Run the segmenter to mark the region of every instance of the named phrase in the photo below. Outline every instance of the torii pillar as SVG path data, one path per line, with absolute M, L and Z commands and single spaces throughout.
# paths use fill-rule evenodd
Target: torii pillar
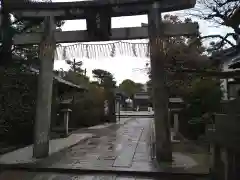
M 40 52 L 40 70 L 38 78 L 38 88 L 36 114 L 34 134 L 34 141 L 33 156 L 36 158 L 43 158 L 48 156 L 49 152 L 49 140 L 51 117 L 52 92 L 53 80 L 53 75 L 54 55 L 56 44 L 54 37 L 54 32 L 56 28 L 54 17 L 45 17 L 44 24 L 44 34 L 39 48 Z
M 159 2 L 154 2 L 148 15 L 148 20 L 150 47 L 151 74 L 152 78 L 152 85 L 153 101 L 154 111 L 155 117 L 154 117 L 156 145 L 155 147 L 156 157 L 158 162 L 167 161 L 171 161 L 172 159 L 171 141 L 170 132 L 170 124 L 168 120 L 168 92 L 166 88 L 166 73 L 164 69 L 164 65 L 165 57 L 163 50 L 163 28 L 161 27 L 162 21 L 161 19 L 160 4 Z

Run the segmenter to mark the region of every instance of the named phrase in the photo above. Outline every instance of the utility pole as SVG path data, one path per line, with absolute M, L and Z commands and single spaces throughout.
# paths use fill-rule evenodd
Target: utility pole
M 170 134 L 170 126 L 168 118 L 168 93 L 166 85 L 166 73 L 164 69 L 165 60 L 165 56 L 163 48 L 163 24 L 161 19 L 161 15 L 160 6 L 159 2 L 154 2 L 148 15 L 149 31 L 148 29 L 150 44 L 150 55 L 151 67 L 152 83 L 153 103 L 155 114 L 155 119 L 154 117 L 155 124 L 156 150 L 156 157 L 158 162 L 167 161 L 172 161 L 172 154 Z

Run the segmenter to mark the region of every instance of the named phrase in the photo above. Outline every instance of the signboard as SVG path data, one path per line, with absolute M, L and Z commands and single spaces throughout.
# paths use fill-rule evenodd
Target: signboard
M 149 99 L 150 98 L 148 94 L 139 94 L 141 95 L 136 94 L 135 96 L 134 94 L 134 99 Z
M 117 95 L 116 98 L 117 101 L 121 101 L 121 96 Z
M 185 107 L 185 104 L 182 98 L 177 98 L 179 97 L 175 98 L 169 98 L 169 108 L 175 111 L 179 111 L 181 109 Z
M 86 10 L 86 19 L 88 36 L 90 40 L 97 41 L 105 41 L 110 39 L 111 33 L 111 17 L 110 12 L 111 14 L 111 8 L 107 7 L 103 7 L 96 9 L 92 9 Z

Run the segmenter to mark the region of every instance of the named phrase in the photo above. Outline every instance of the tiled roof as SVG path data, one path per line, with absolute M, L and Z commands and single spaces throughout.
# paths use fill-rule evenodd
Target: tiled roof
M 83 86 L 74 84 L 74 83 L 67 81 L 58 76 L 56 76 L 55 74 L 54 79 L 60 83 L 65 84 L 69 86 L 74 87 L 80 89 L 86 90 L 87 88 Z M 37 74 L 39 73 L 39 70 L 31 67 L 29 68 L 31 72 L 33 72 Z

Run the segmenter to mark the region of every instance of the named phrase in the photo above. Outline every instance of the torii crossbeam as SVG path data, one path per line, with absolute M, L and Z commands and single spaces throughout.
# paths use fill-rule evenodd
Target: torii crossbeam
M 86 11 L 102 7 L 107 7 L 111 9 L 110 13 L 111 17 L 128 16 L 136 15 L 147 14 L 151 8 L 152 0 L 107 0 L 87 1 L 65 2 L 29 2 L 27 1 L 23 3 L 22 1 L 11 0 L 7 0 L 6 3 L 9 11 L 14 13 L 17 17 L 27 19 L 31 19 L 42 18 L 46 16 L 54 16 L 58 20 L 86 19 Z M 161 4 L 161 12 L 175 11 L 194 7 L 196 0 L 158 0 Z

